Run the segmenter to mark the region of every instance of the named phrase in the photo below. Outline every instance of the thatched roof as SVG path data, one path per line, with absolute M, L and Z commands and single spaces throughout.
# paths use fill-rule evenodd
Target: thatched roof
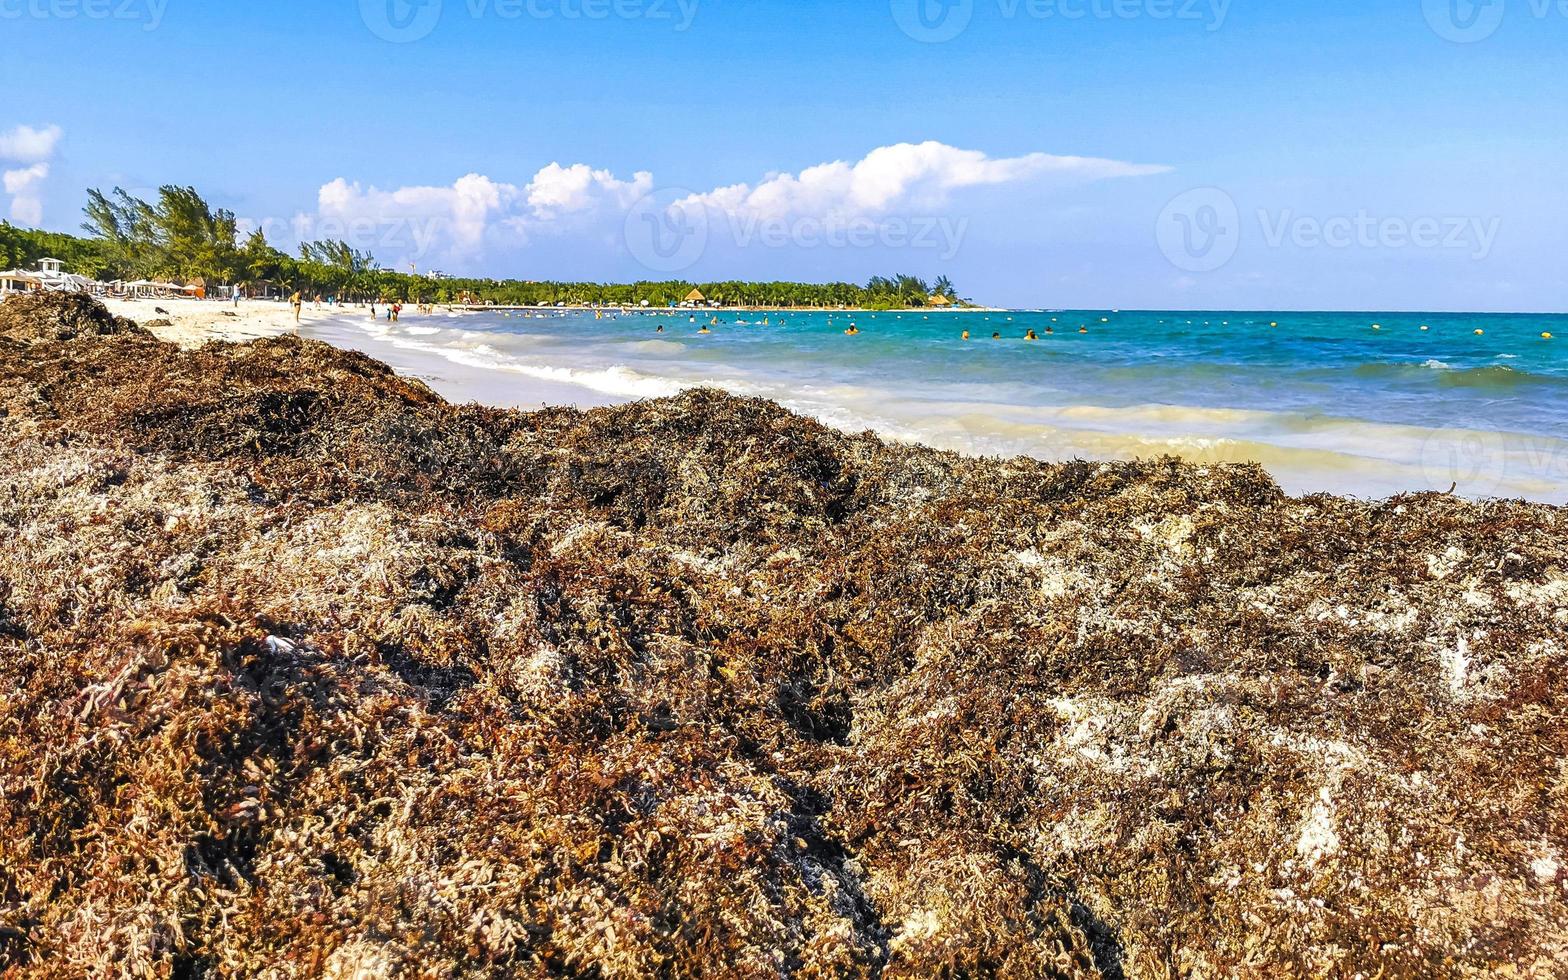
M 706 302 L 706 298 L 700 290 L 694 288 L 685 298 L 685 302 L 699 303 L 700 302 Z
M 944 307 L 953 305 L 953 301 L 940 294 L 930 296 L 929 303 L 933 306 L 940 306 Z

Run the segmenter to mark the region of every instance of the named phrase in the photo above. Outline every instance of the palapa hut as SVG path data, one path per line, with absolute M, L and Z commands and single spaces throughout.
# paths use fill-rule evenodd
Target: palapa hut
M 694 288 L 685 298 L 683 302 L 690 304 L 705 304 L 707 300 L 703 293 L 698 289 Z
M 941 294 L 937 294 L 930 297 L 928 301 L 930 306 L 944 308 L 954 306 L 954 301 Z

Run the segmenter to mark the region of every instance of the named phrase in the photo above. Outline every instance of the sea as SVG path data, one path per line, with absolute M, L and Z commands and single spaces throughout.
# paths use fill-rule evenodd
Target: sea
M 532 408 L 545 401 L 591 406 L 672 395 L 700 385 L 771 399 L 833 426 L 975 455 L 1105 460 L 1174 455 L 1202 464 L 1258 462 L 1292 495 L 1330 492 L 1374 499 L 1423 490 L 1568 504 L 1568 315 L 1024 310 L 994 312 L 760 312 L 664 310 L 654 311 L 489 311 L 402 317 L 399 323 L 348 314 L 328 339 L 359 348 L 427 381 L 448 397 Z

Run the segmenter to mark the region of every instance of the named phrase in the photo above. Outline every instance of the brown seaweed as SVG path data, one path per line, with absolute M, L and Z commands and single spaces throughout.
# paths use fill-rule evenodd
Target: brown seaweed
M 709 391 L 589 413 L 456 407 L 370 359 L 293 337 L 184 352 L 79 304 L 0 306 L 0 975 L 11 977 L 698 977 L 1561 975 L 1568 966 L 1567 521 L 1556 507 L 1419 494 L 1382 502 L 1286 497 L 1259 468 L 973 459 L 838 433 L 770 404 Z

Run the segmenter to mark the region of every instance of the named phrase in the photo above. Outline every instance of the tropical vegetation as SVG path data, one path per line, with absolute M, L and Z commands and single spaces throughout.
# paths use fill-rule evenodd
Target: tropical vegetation
M 33 268 L 41 257 L 61 258 L 70 271 L 103 281 L 200 281 L 211 290 L 240 284 L 253 294 L 301 292 L 356 301 L 380 299 L 404 302 L 533 305 L 671 306 L 685 302 L 696 289 L 707 302 L 727 306 L 905 308 L 962 303 L 955 287 L 945 275 L 930 283 L 913 275 L 874 276 L 864 286 L 848 283 L 647 281 L 624 284 L 449 277 L 401 272 L 381 267 L 373 255 L 340 241 L 305 242 L 294 256 L 277 249 L 259 229 L 243 237 L 234 212 L 212 207 L 193 187 L 162 186 L 155 201 L 148 202 L 117 188 L 108 193 L 89 189 L 82 227 L 87 237 L 19 228 L 0 220 L 0 268 Z

